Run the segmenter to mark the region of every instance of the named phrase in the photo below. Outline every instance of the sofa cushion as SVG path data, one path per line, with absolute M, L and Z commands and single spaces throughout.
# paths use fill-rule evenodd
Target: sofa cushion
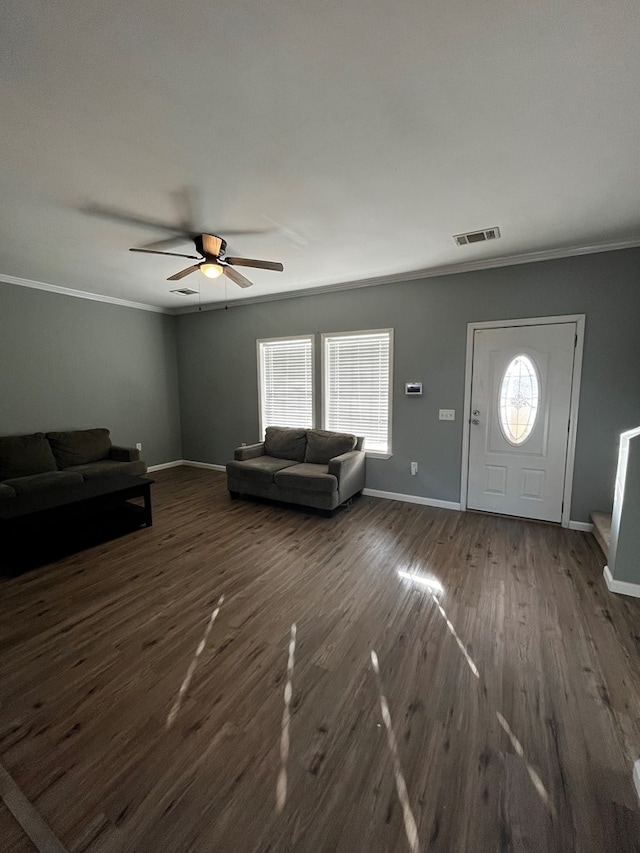
M 228 474 L 232 477 L 250 482 L 268 484 L 274 482 L 274 474 L 288 467 L 294 466 L 298 463 L 290 460 L 276 458 L 266 455 L 243 461 L 232 461 L 227 463 L 226 468 Z
M 83 479 L 81 475 L 64 471 L 52 471 L 8 480 L 5 484 L 14 489 L 17 496 L 28 494 L 45 490 L 54 489 L 76 483 L 82 483 Z
M 0 483 L 0 499 L 11 498 L 15 497 L 16 493 L 14 489 L 10 486 L 4 483 Z
M 0 480 L 6 480 L 12 478 L 31 475 L 49 471 L 56 471 L 57 465 L 44 432 L 26 435 L 0 437 Z
M 59 432 L 52 432 L 46 433 L 59 469 L 64 469 L 70 466 L 82 465 L 108 458 L 111 445 L 108 429 L 99 428 L 86 430 Z
M 319 492 L 332 492 L 338 490 L 338 482 L 336 476 L 328 474 L 328 465 L 301 463 L 285 469 L 277 473 L 274 478 L 276 485 L 289 489 L 298 489 Z
M 111 475 L 123 474 L 134 475 L 143 475 L 146 471 L 146 464 L 142 461 L 136 461 L 126 462 L 109 459 L 105 459 L 83 465 L 70 466 L 64 470 L 70 472 L 79 474 L 84 480 L 88 480 Z
M 305 429 L 278 427 L 267 427 L 265 435 L 265 454 L 274 458 L 293 460 L 297 462 L 303 462 L 305 459 L 305 454 L 307 443 L 307 430 Z
M 334 457 L 350 451 L 355 448 L 357 440 L 355 435 L 321 430 L 307 430 L 307 444 L 305 462 L 325 465 Z

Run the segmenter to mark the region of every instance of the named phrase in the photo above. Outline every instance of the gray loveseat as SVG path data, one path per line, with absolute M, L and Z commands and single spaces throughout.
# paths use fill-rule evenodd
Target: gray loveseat
M 251 495 L 322 509 L 330 513 L 365 487 L 365 453 L 363 449 L 363 438 L 348 434 L 324 431 L 277 427 L 270 427 L 266 430 L 264 442 L 235 448 L 233 461 L 226 464 L 228 490 L 231 496 Z
M 117 473 L 140 475 L 146 473 L 146 464 L 140 460 L 138 449 L 111 445 L 109 429 L 89 429 L 77 431 L 55 432 L 0 437 L 0 499 L 9 499 L 25 494 L 30 494 Z

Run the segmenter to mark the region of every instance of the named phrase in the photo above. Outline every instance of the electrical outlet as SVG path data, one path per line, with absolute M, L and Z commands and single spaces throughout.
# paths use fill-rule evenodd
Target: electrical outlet
M 411 475 L 415 476 L 417 473 L 418 467 L 418 463 L 414 461 L 412 461 L 410 467 L 411 471 Z
M 142 444 L 143 443 L 139 442 L 137 443 L 136 444 L 136 448 L 138 451 L 142 451 Z
M 444 420 L 451 421 L 455 420 L 455 410 L 451 409 L 439 409 L 439 420 Z

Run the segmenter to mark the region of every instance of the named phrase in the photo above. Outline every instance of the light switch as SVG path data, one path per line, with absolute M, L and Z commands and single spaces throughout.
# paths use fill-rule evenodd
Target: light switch
M 455 410 L 451 409 L 439 409 L 439 420 L 451 421 L 455 420 Z

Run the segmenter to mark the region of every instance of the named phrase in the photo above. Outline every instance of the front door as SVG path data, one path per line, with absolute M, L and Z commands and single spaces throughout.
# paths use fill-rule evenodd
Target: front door
M 467 508 L 560 523 L 562 517 L 576 332 L 576 322 L 562 323 L 475 329 L 474 336 L 471 398 Z

